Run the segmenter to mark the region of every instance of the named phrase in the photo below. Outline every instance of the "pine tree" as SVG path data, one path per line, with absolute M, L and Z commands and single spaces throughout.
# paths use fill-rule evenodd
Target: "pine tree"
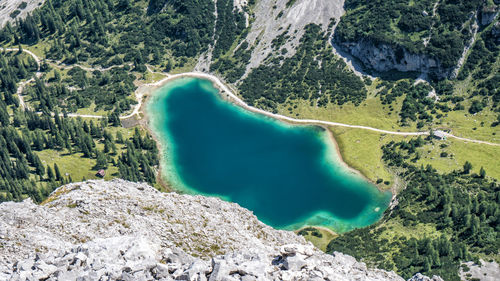
M 468 161 L 466 161 L 463 167 L 463 171 L 465 174 L 469 174 L 472 168 L 472 164 Z
M 98 169 L 106 169 L 108 164 L 107 162 L 107 158 L 106 158 L 105 154 L 99 151 L 97 153 L 97 158 L 95 168 Z
M 481 167 L 480 172 L 480 176 L 481 178 L 485 178 L 486 176 L 486 172 L 483 167 Z
M 57 163 L 54 163 L 55 178 L 57 181 L 61 181 L 62 179 L 62 177 L 59 169 Z
M 54 179 L 54 173 L 51 167 L 49 166 L 47 166 L 47 176 L 50 181 L 53 181 Z

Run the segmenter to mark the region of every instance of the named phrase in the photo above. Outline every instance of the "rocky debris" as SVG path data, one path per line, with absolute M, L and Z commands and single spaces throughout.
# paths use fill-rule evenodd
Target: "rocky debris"
M 133 183 L 122 180 L 105 181 L 101 180 L 70 184 L 59 188 L 41 205 L 36 205 L 29 199 L 19 203 L 8 202 L 0 204 L 0 280 L 233 280 L 404 280 L 393 272 L 367 268 L 365 264 L 358 262 L 352 257 L 336 252 L 332 255 L 324 254 L 302 238 L 291 232 L 276 230 L 262 223 L 249 211 L 233 203 L 225 202 L 220 199 L 160 192 L 145 184 Z
M 4 26 L 8 21 L 13 22 L 17 19 L 26 17 L 28 13 L 41 6 L 44 2 L 44 0 L 0 0 L 0 28 Z M 10 15 L 18 9 L 19 13 L 14 19 Z M 20 6 L 24 1 L 27 5 L 23 10 Z
M 272 41 L 277 37 L 285 32 L 289 37 L 281 47 L 287 50 L 285 57 L 290 57 L 294 55 L 300 39 L 304 32 L 304 27 L 310 23 L 314 23 L 322 26 L 323 30 L 327 29 L 331 19 L 335 18 L 337 22 L 344 13 L 343 4 L 344 0 L 297 0 L 291 6 L 287 7 L 288 0 L 262 0 L 257 2 L 253 12 L 255 17 L 246 39 L 250 46 L 254 46 L 250 61 L 247 67 L 245 77 L 249 73 L 251 69 L 259 66 L 269 54 L 273 53 Z
M 169 246 L 178 246 L 188 254 L 207 257 L 240 249 L 277 247 L 291 243 L 305 243 L 304 239 L 291 232 L 275 230 L 259 221 L 252 213 L 236 204 L 220 200 L 220 199 L 160 192 L 146 184 L 131 183 L 123 180 L 91 181 L 66 185 L 54 191 L 44 204 L 39 206 L 29 200 L 19 203 L 7 202 L 0 205 L 0 265 L 6 256 L 15 253 L 19 257 L 26 257 L 34 250 L 56 250 L 65 249 L 77 243 L 83 243 L 100 238 L 107 238 L 127 235 L 137 237 L 143 237 L 154 244 Z
M 473 279 L 484 281 L 495 281 L 499 279 L 500 273 L 500 267 L 498 263 L 494 261 L 488 262 L 481 259 L 480 264 L 476 264 L 472 261 L 464 263 L 462 265 L 460 268 L 460 274 L 461 280 L 475 280 Z
M 255 280 L 399 280 L 404 280 L 393 273 L 376 270 L 368 270 L 364 264 L 356 262 L 354 258 L 338 253 L 331 255 L 320 254 L 310 245 L 304 245 L 296 244 L 283 246 L 280 250 L 266 251 L 252 249 L 224 255 L 217 256 L 208 261 L 193 257 L 178 249 L 172 248 L 161 249 L 144 239 L 126 236 L 103 239 L 97 239 L 54 254 L 37 254 L 31 258 L 16 262 L 13 266 L 13 271 L 5 280 L 17 281 L 22 280 L 135 280 L 199 280 L 207 281 L 240 280 L 248 281 Z M 432 279 L 414 279 L 425 281 Z
M 437 276 L 434 275 L 432 278 L 430 278 L 426 276 L 421 274 L 422 273 L 418 273 L 408 280 L 409 281 L 443 281 L 443 279 L 441 277 Z

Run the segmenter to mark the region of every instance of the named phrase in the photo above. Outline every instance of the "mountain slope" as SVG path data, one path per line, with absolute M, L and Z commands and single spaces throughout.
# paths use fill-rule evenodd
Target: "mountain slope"
M 0 279 L 23 280 L 27 279 L 66 280 L 84 277 L 96 280 L 102 277 L 111 279 L 134 280 L 179 278 L 183 280 L 219 280 L 225 279 L 260 280 L 276 279 L 285 280 L 403 280 L 394 273 L 373 269 L 367 269 L 365 265 L 356 261 L 351 257 L 338 253 L 331 255 L 324 254 L 291 232 L 275 230 L 258 221 L 252 213 L 233 203 L 224 202 L 219 199 L 159 192 L 147 185 L 116 180 L 109 182 L 97 181 L 69 184 L 58 189 L 40 207 L 28 200 L 20 203 L 9 202 L 0 204 Z

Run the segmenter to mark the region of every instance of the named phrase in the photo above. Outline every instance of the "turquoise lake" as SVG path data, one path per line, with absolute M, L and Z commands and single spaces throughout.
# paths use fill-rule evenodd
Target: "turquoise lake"
M 380 192 L 375 186 L 343 165 L 340 160 L 333 142 L 323 128 L 314 126 L 296 126 L 259 114 L 248 111 L 222 99 L 210 81 L 196 78 L 180 78 L 172 81 L 156 91 L 147 103 L 147 111 L 152 129 L 162 146 L 162 171 L 164 179 L 176 190 L 187 193 L 214 196 L 236 203 L 252 211 L 263 222 L 274 227 L 284 229 L 297 229 L 306 225 L 324 226 L 340 232 L 369 225 L 379 220 L 391 200 L 391 192 Z

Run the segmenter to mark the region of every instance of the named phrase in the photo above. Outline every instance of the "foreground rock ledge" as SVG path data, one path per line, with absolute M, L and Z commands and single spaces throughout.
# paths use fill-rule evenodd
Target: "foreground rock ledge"
M 44 204 L 38 206 L 29 200 L 19 203 L 0 203 L 0 280 L 104 280 L 301 280 L 404 280 L 394 273 L 375 269 L 367 269 L 365 264 L 358 262 L 352 257 L 338 253 L 331 255 L 324 254 L 300 237 L 291 232 L 276 230 L 262 223 L 249 211 L 235 204 L 201 196 L 180 195 L 175 193 L 162 193 L 147 185 L 118 180 L 108 181 L 90 181 L 66 185 L 56 190 Z

